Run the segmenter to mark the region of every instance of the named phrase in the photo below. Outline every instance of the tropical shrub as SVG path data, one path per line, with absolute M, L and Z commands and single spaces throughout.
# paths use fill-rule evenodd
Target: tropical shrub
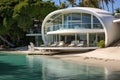
M 106 41 L 102 40 L 98 42 L 97 45 L 99 48 L 104 48 L 105 46 L 105 42 Z

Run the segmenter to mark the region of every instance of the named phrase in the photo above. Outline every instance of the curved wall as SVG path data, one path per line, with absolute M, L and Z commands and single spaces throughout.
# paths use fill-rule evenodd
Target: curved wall
M 47 15 L 43 22 L 42 27 L 42 38 L 45 44 L 47 44 L 47 41 L 45 36 L 45 32 L 44 28 L 45 30 L 45 25 L 48 20 L 49 19 L 51 19 L 49 18 L 56 14 L 60 14 L 59 13 L 61 14 L 74 13 L 76 12 L 79 13 L 87 13 L 92 15 L 96 17 L 97 17 L 98 21 L 99 20 L 103 27 L 105 34 L 105 45 L 107 46 L 112 42 L 118 38 L 118 35 L 117 35 L 120 31 L 118 31 L 118 29 L 117 25 L 112 23 L 113 20 L 115 19 L 110 13 L 103 10 L 92 8 L 87 8 L 77 7 L 73 7 L 75 8 L 70 8 L 58 10 L 53 12 L 49 14 L 48 13 L 48 17 Z

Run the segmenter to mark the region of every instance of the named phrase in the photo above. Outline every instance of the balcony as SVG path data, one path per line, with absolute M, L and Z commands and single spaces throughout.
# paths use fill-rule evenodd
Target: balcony
M 49 26 L 47 31 L 49 32 L 50 31 L 62 30 L 67 29 L 103 29 L 102 25 L 98 23 L 92 24 L 87 23 L 84 23 L 80 24 L 60 24 L 54 25 L 50 27 Z

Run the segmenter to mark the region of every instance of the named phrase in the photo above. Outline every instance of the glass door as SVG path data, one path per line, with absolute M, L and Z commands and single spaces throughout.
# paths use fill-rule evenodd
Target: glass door
M 89 34 L 89 45 L 90 47 L 94 47 L 97 46 L 97 38 L 95 33 L 91 34 Z

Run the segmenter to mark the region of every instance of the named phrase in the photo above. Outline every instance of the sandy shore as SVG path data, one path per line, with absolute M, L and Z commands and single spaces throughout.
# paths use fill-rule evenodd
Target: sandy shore
M 97 66 L 104 66 L 111 69 L 112 71 L 112 69 L 115 70 L 120 70 L 120 47 L 110 47 L 106 48 L 103 48 L 88 52 L 82 53 L 65 54 L 64 53 L 58 54 L 56 54 L 48 57 L 60 59 L 62 60 L 69 61 L 76 63 L 80 63 L 92 65 Z M 14 51 L 7 51 L 14 54 L 25 54 L 27 55 L 29 51 L 25 50 L 18 50 Z
M 51 56 L 54 58 L 58 58 L 62 60 L 75 62 L 76 63 L 80 63 L 87 64 L 91 65 L 98 66 L 106 67 L 112 70 L 120 70 L 120 47 L 108 47 L 110 48 L 105 48 L 99 49 L 92 51 L 83 53 L 75 54 L 70 54 L 66 55 L 68 54 L 56 55 Z

